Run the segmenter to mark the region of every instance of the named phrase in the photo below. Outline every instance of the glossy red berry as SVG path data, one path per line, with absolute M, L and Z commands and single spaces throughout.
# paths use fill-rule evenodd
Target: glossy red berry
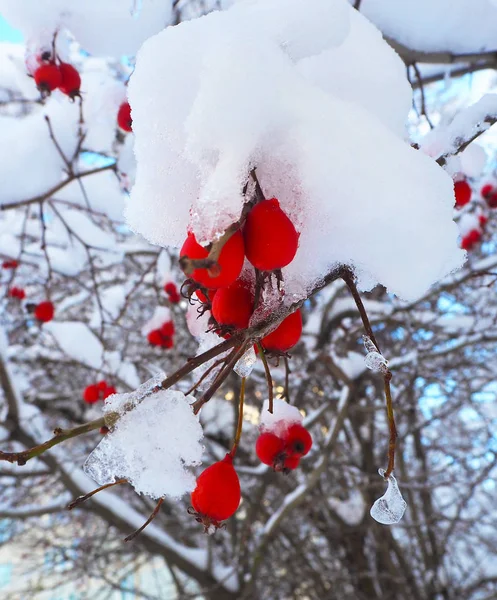
M 461 244 L 461 248 L 468 251 L 474 248 L 475 244 L 481 241 L 481 232 L 475 229 L 473 229 L 463 238 Z
M 244 329 L 248 327 L 249 321 L 253 311 L 253 297 L 247 285 L 244 281 L 238 280 L 229 286 L 218 290 L 212 302 L 212 315 L 219 325 L 232 326 L 239 329 Z
M 75 67 L 68 63 L 63 63 L 61 62 L 59 66 L 59 70 L 61 74 L 61 82 L 59 85 L 59 89 L 65 94 L 73 98 L 74 98 L 80 95 L 81 79 L 79 73 Z
M 285 443 L 281 438 L 270 432 L 264 432 L 257 439 L 255 450 L 258 457 L 262 463 L 270 466 L 274 466 L 279 457 L 282 453 L 284 449 Z
M 454 183 L 455 203 L 456 208 L 461 208 L 466 205 L 470 201 L 472 192 L 471 188 L 465 180 L 461 180 Z
M 174 335 L 175 331 L 175 327 L 173 322 L 171 321 L 166 321 L 168 322 L 164 323 L 160 329 L 161 334 L 166 337 L 170 337 Z
M 277 199 L 274 198 L 257 203 L 248 214 L 244 228 L 244 234 L 245 250 L 247 258 L 253 266 L 262 271 L 270 271 L 282 268 L 289 264 L 294 258 L 298 248 L 299 235 L 290 219 L 280 207 Z
M 485 198 L 486 202 L 488 206 L 488 207 L 493 209 L 497 208 L 497 191 L 491 191 Z
M 285 318 L 279 326 L 272 332 L 263 338 L 262 337 L 261 343 L 264 348 L 269 351 L 280 352 L 286 352 L 294 346 L 299 341 L 302 331 L 302 318 L 300 309 Z
M 36 306 L 34 311 L 34 315 L 36 319 L 42 322 L 48 322 L 52 320 L 54 316 L 54 306 L 52 302 L 48 301 L 43 301 Z
M 307 429 L 298 423 L 293 423 L 288 429 L 284 436 L 285 446 L 285 452 L 290 456 L 305 456 L 310 450 L 312 446 L 312 438 Z
M 113 386 L 109 386 L 104 390 L 103 395 L 103 399 L 105 399 L 112 395 L 117 393 L 117 391 L 115 387 Z
M 494 190 L 494 186 L 491 184 L 487 184 L 483 185 L 480 191 L 482 197 L 485 198 Z
M 97 382 L 96 386 L 97 386 L 99 391 L 104 393 L 108 386 L 107 383 L 105 380 L 100 380 L 102 381 Z
M 97 402 L 100 398 L 100 391 L 97 385 L 89 385 L 84 389 L 83 394 L 83 400 L 88 404 L 93 404 Z
M 223 460 L 215 463 L 203 471 L 200 475 L 197 480 L 196 488 L 191 495 L 191 500 L 194 510 L 202 517 L 218 522 L 228 519 L 235 513 L 240 503 L 241 497 L 240 485 L 238 476 L 233 466 L 231 454 L 227 454 Z
M 19 263 L 18 262 L 17 260 L 5 260 L 7 261 L 3 261 L 2 266 L 3 269 L 15 269 L 17 268 Z
M 295 456 L 287 456 L 284 461 L 282 470 L 295 470 L 299 465 L 301 456 L 297 455 L 293 455 Z
M 10 297 L 15 298 L 21 300 L 23 300 L 26 296 L 24 289 L 17 287 L 13 287 L 9 290 L 8 294 Z
M 147 336 L 148 341 L 151 345 L 156 346 L 160 346 L 162 345 L 163 337 L 159 328 L 154 330 L 150 331 Z
M 212 302 L 217 291 L 218 290 L 208 290 L 207 296 L 203 291 L 202 292 L 199 288 L 195 293 L 197 297 L 203 304 L 207 304 L 210 302 Z
M 231 236 L 222 249 L 218 261 L 220 271 L 218 275 L 211 276 L 206 268 L 195 269 L 190 277 L 206 288 L 215 289 L 229 286 L 237 279 L 241 271 L 244 260 L 244 249 L 243 236 L 239 230 Z M 201 259 L 208 257 L 208 250 L 198 243 L 193 233 L 189 233 L 180 251 L 180 257 L 187 257 L 193 259 Z
M 39 66 L 34 73 L 34 80 L 40 92 L 49 93 L 58 88 L 62 82 L 62 75 L 58 66 L 53 63 L 47 63 Z
M 127 132 L 132 132 L 132 127 L 131 108 L 128 102 L 124 102 L 126 103 L 121 104 L 119 108 L 117 118 L 118 126 L 123 130 Z
M 178 293 L 176 285 L 172 282 L 169 282 L 164 285 L 164 290 L 167 295 L 174 295 Z

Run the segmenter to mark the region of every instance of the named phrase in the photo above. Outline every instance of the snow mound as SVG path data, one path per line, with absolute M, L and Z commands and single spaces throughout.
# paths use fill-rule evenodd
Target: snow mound
M 403 124 L 410 105 L 410 92 L 401 63 L 376 30 L 343 0 L 245 0 L 229 9 L 171 27 L 148 40 L 141 48 L 129 88 L 137 161 L 136 182 L 125 212 L 130 227 L 156 245 L 180 247 L 190 227 L 202 243 L 212 240 L 239 218 L 245 200 L 241 192 L 254 165 L 266 197 L 276 197 L 301 234 L 296 260 L 283 270 L 286 292 L 292 299 L 305 297 L 311 287 L 333 267 L 344 263 L 354 266 L 363 290 L 381 282 L 393 293 L 410 300 L 422 295 L 430 285 L 462 264 L 465 255 L 457 246 L 457 228 L 452 220 L 454 200 L 452 180 L 432 159 L 410 147 L 403 138 Z M 378 72 L 384 85 L 373 85 L 375 93 L 368 93 Z
M 303 420 L 303 416 L 297 408 L 280 399 L 276 398 L 273 401 L 273 413 L 269 413 L 269 401 L 267 400 L 264 402 L 262 411 L 260 417 L 259 427 L 261 431 L 268 431 L 273 433 L 276 435 L 282 435 L 288 428 L 290 424 L 295 423 L 301 424 Z

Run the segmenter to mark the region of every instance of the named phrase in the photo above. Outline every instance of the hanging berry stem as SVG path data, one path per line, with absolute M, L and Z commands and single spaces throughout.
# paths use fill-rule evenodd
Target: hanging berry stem
M 257 341 L 256 344 L 260 354 L 264 366 L 267 383 L 268 389 L 268 412 L 272 414 L 273 412 L 273 383 L 272 378 L 267 360 L 264 349 L 259 341 Z
M 238 419 L 237 428 L 233 445 L 232 449 L 230 453 L 233 458 L 236 453 L 240 441 L 243 425 L 243 417 L 244 405 L 245 389 L 246 379 L 244 376 L 241 380 L 240 394 L 239 399 L 239 404 Z
M 99 492 L 116 485 L 127 483 L 127 479 L 119 479 L 112 483 L 105 484 L 88 493 L 84 495 L 80 496 L 70 503 L 67 507 L 68 510 L 72 510 Z
M 392 377 L 392 373 L 388 368 L 383 372 L 384 382 L 384 388 L 386 403 L 386 407 L 389 430 L 388 465 L 383 477 L 387 480 L 394 470 L 397 432 L 394 415 L 390 382 Z M 381 354 L 381 351 L 372 329 L 367 313 L 357 288 L 354 275 L 349 269 L 345 268 L 341 276 L 348 288 L 354 300 L 360 314 L 363 325 L 367 335 Z
M 139 528 L 135 531 L 122 540 L 125 542 L 131 541 L 139 535 L 154 519 L 157 515 L 164 500 L 164 498 L 160 498 L 156 506 L 151 514 L 144 524 Z

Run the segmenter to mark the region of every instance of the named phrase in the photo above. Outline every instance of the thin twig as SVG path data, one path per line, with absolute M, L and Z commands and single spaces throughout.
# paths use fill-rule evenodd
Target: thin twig
M 72 510 L 96 494 L 101 491 L 113 486 L 122 484 L 127 483 L 127 479 L 119 479 L 114 482 L 103 485 L 88 493 L 84 495 L 80 496 L 70 503 L 67 507 L 68 510 Z
M 264 368 L 265 372 L 268 390 L 268 412 L 272 414 L 273 412 L 273 382 L 269 367 L 265 353 L 264 349 L 258 340 L 256 344 L 259 351 Z
M 151 514 L 144 524 L 138 529 L 123 539 L 125 543 L 132 540 L 138 536 L 154 519 L 157 515 L 164 500 L 164 498 L 160 498 L 156 506 Z
M 245 394 L 245 390 L 246 378 L 242 376 L 241 383 L 239 401 L 238 421 L 236 433 L 234 443 L 231 452 L 231 456 L 234 457 L 240 442 L 243 425 L 244 400 Z

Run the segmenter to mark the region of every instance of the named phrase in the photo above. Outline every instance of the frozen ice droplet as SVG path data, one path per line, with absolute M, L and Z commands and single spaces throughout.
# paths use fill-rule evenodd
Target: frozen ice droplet
M 371 515 L 377 522 L 388 525 L 398 523 L 401 519 L 406 509 L 407 505 L 401 494 L 395 476 L 389 475 L 387 489 L 384 495 L 375 501 L 370 511 Z M 382 468 L 379 472 L 383 478 L 385 472 Z
M 250 347 L 240 359 L 239 359 L 234 368 L 235 372 L 241 377 L 248 377 L 251 373 L 256 362 L 257 358 L 253 347 Z
M 387 365 L 387 361 L 381 354 L 376 351 L 371 351 L 366 355 L 365 360 L 366 367 L 375 372 L 379 372 L 384 370 Z

